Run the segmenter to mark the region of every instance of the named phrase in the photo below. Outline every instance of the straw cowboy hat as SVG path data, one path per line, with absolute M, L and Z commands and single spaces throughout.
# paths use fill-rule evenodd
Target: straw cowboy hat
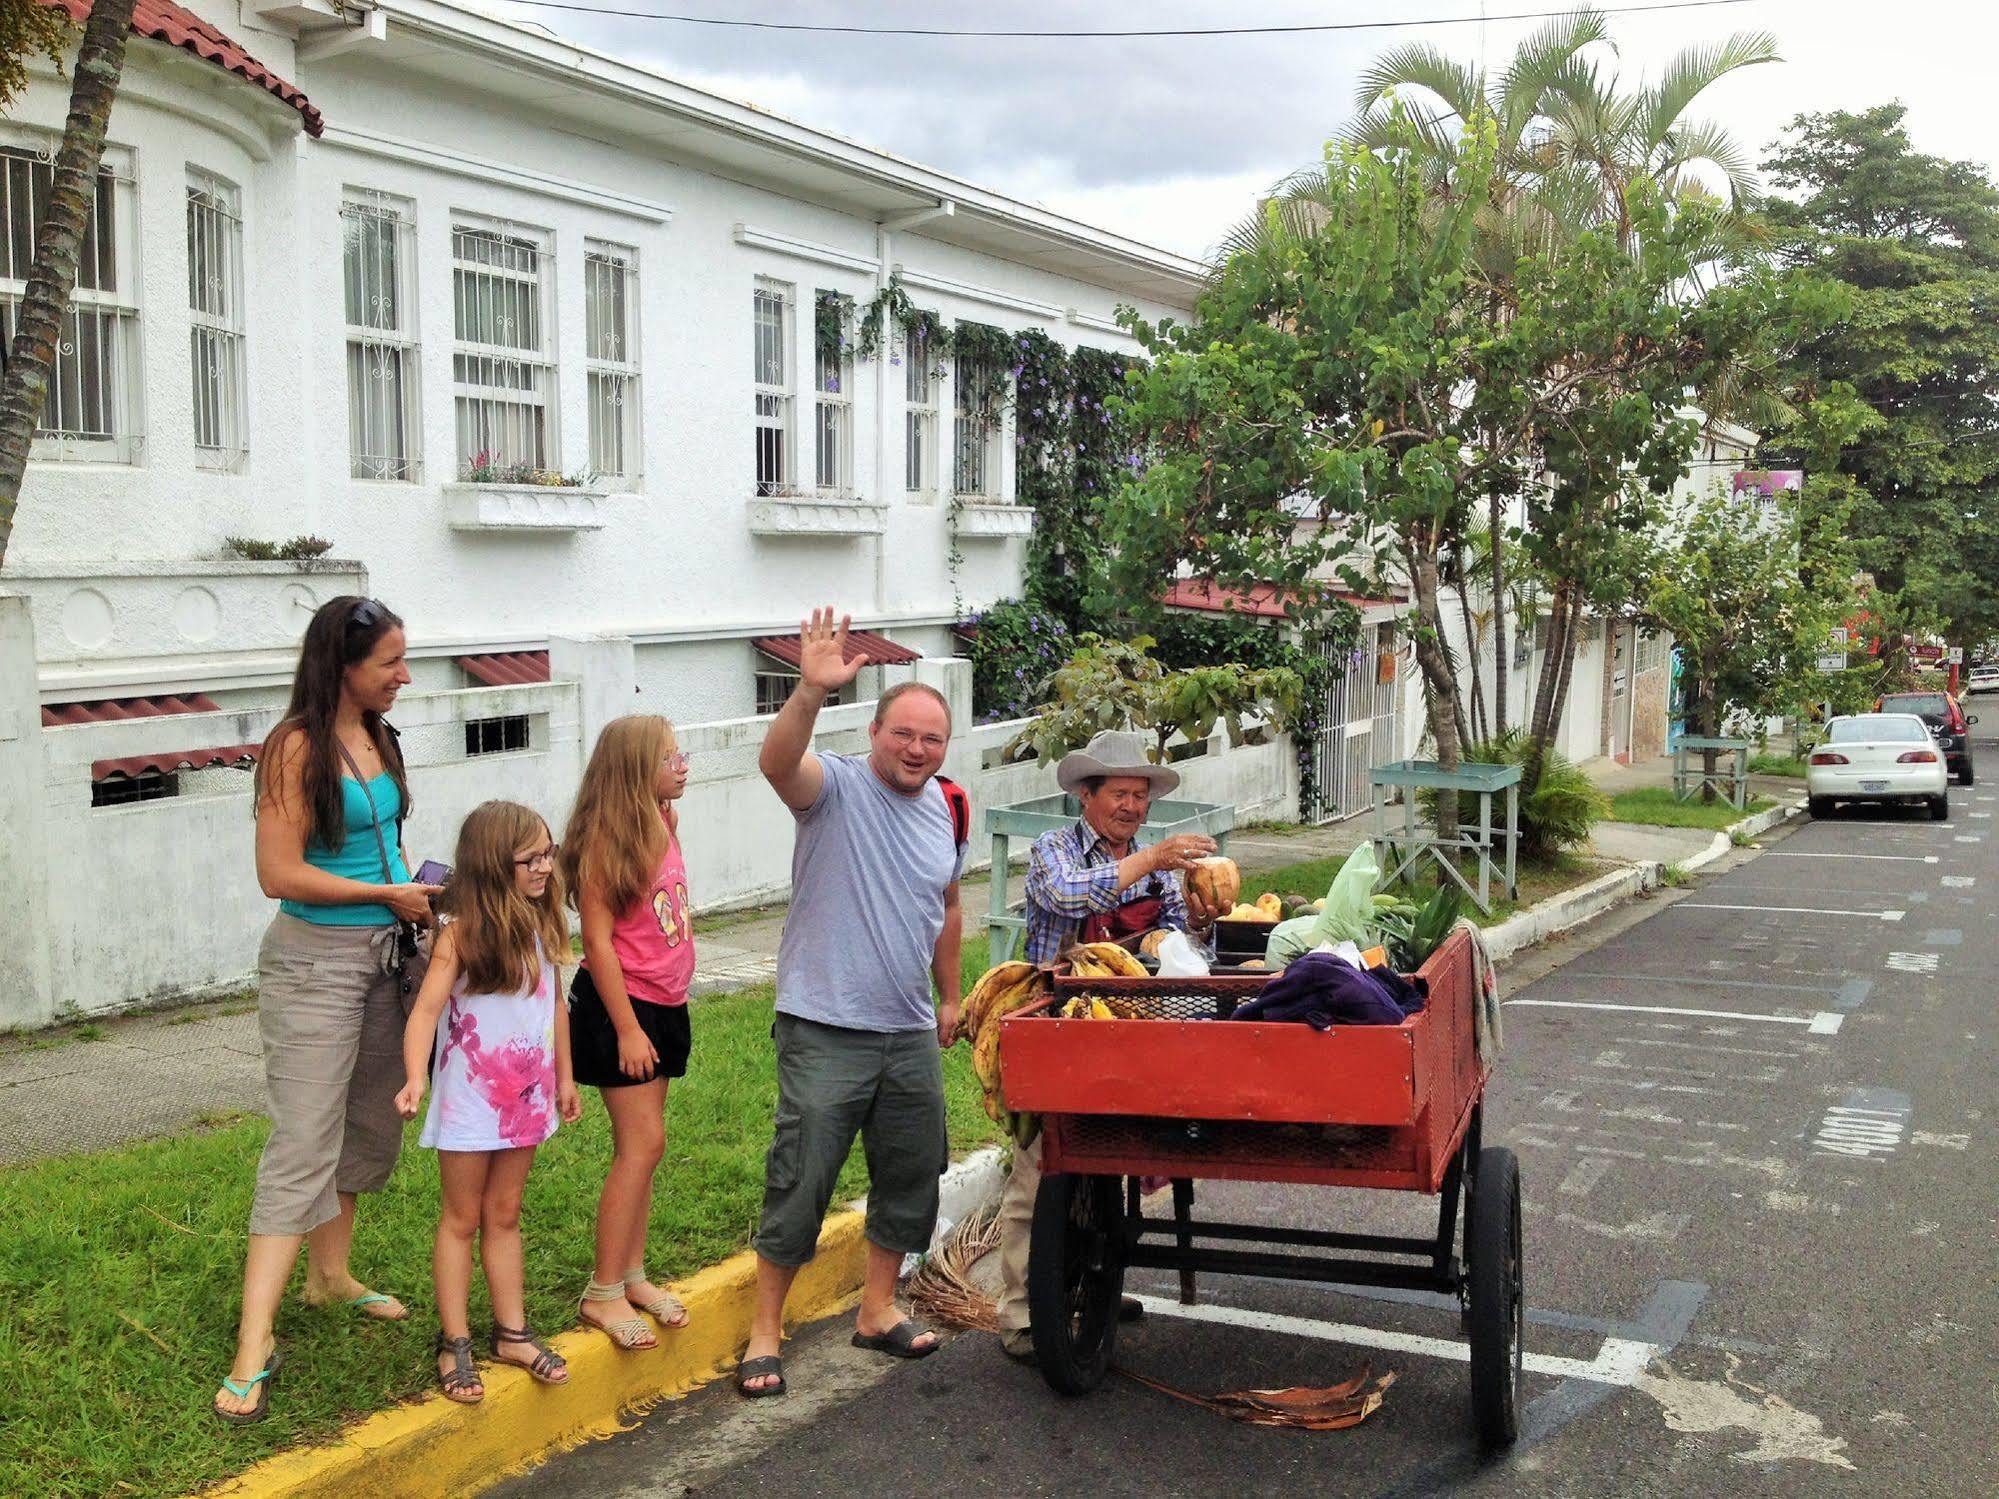
M 1062 790 L 1074 794 L 1085 780 L 1098 777 L 1143 777 L 1150 783 L 1151 794 L 1155 796 L 1174 790 L 1180 782 L 1179 774 L 1169 767 L 1152 763 L 1147 759 L 1145 735 L 1127 731 L 1106 731 L 1096 734 L 1083 749 L 1070 752 L 1058 765 L 1055 777 Z

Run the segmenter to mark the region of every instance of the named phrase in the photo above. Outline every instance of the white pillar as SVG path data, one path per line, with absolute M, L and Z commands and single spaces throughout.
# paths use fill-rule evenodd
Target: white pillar
M 603 727 L 615 718 L 638 711 L 634 645 L 628 637 L 607 635 L 580 637 L 551 637 L 549 643 L 551 678 L 556 681 L 573 681 L 579 685 L 581 758 L 586 763 Z
M 49 937 L 48 881 L 58 873 L 49 868 L 41 723 L 34 634 L 26 598 L 0 594 L 0 872 L 7 886 L 7 898 L 0 902 L 0 1028 L 50 1024 L 55 1012 Z

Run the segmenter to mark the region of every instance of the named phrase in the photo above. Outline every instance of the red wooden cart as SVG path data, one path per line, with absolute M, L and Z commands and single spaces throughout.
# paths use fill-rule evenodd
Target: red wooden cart
M 1136 1267 L 1176 1269 L 1189 1303 L 1197 1270 L 1441 1292 L 1459 1297 L 1469 1343 L 1474 1423 L 1483 1443 L 1502 1446 L 1516 1436 L 1523 1327 L 1519 1175 L 1513 1152 L 1481 1143 L 1482 1093 L 1490 1068 L 1475 1047 L 1476 982 L 1470 936 L 1460 930 L 1419 970 L 1430 991 L 1426 1008 L 1399 1026 L 1344 1026 L 1321 1032 L 1300 1024 L 1228 1021 L 1266 980 L 1255 975 L 1194 980 L 1058 978 L 1055 998 L 1004 1019 L 1000 1049 L 1007 1106 L 1042 1116 L 1042 1179 L 1033 1220 L 1028 1290 L 1036 1355 L 1048 1383 L 1065 1394 L 1083 1394 L 1099 1383 L 1112 1360 L 1125 1270 Z M 1193 1220 L 1193 1181 L 1204 1178 L 1406 1190 L 1439 1197 L 1436 1235 L 1417 1238 Z M 1147 1018 L 1067 1021 L 1054 1013 L 1068 997 L 1084 993 L 1132 1002 Z M 1146 1217 L 1137 1184 L 1146 1175 L 1174 1180 L 1174 1218 Z M 1458 1252 L 1459 1194 L 1464 1198 L 1462 1259 Z

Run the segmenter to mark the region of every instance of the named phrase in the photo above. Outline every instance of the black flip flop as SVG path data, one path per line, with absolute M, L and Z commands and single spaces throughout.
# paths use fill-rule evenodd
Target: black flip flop
M 742 1360 L 736 1373 L 736 1387 L 740 1396 L 746 1399 L 754 1399 L 780 1396 L 786 1393 L 787 1387 L 782 1370 L 782 1357 L 771 1355 Z M 772 1375 L 777 1376 L 774 1384 L 754 1389 L 747 1387 L 746 1380 Z
M 919 1359 L 931 1356 L 941 1345 L 941 1340 L 933 1340 L 927 1347 L 913 1347 L 917 1338 L 931 1331 L 906 1318 L 884 1333 L 871 1335 L 855 1332 L 851 1340 L 853 1346 L 879 1352 L 901 1359 Z
M 240 1383 L 232 1378 L 224 1377 L 223 1387 L 239 1398 L 248 1398 L 254 1389 L 257 1397 L 255 1404 L 242 1412 L 229 1412 L 212 1405 L 213 1413 L 218 1420 L 229 1425 L 244 1426 L 260 1422 L 268 1415 L 270 1393 L 283 1364 L 282 1352 L 274 1345 L 273 1350 L 262 1369 L 248 1380 Z

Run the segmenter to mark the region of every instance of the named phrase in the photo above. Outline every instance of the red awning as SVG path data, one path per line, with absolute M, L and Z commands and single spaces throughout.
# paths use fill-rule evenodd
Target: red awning
M 528 685 L 552 681 L 549 654 L 543 650 L 512 653 L 493 653 L 457 657 L 457 663 L 475 681 L 486 686 Z
M 193 693 L 172 696 L 140 697 L 42 705 L 41 714 L 42 726 L 46 728 L 121 721 L 182 714 L 220 711 L 217 704 L 205 695 Z
M 877 633 L 850 629 L 846 639 L 846 659 L 851 661 L 857 656 L 867 665 L 897 665 L 910 663 L 921 659 L 920 652 L 898 644 Z M 794 668 L 800 665 L 802 650 L 801 636 L 796 635 L 755 638 L 752 643 L 760 651 Z
M 1237 613 L 1260 619 L 1285 619 L 1298 597 L 1297 590 L 1259 583 L 1247 589 L 1221 587 L 1206 579 L 1178 579 L 1160 597 L 1164 606 L 1219 613 Z M 1368 598 L 1337 589 L 1332 595 L 1360 609 L 1375 607 L 1396 607 L 1400 601 Z
M 240 44 L 197 15 L 168 0 L 137 0 L 130 29 L 135 34 L 186 50 L 268 92 L 300 113 L 307 134 L 319 138 L 323 129 L 323 117 L 300 90 L 250 55 Z M 91 0 L 40 0 L 47 8 L 64 10 L 80 28 L 92 10 Z

